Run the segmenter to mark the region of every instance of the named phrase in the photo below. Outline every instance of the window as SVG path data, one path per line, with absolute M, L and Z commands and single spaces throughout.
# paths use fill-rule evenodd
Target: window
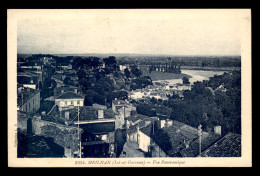
M 78 106 L 80 103 L 80 101 L 77 101 Z
M 73 101 L 71 101 L 71 105 L 73 105 Z

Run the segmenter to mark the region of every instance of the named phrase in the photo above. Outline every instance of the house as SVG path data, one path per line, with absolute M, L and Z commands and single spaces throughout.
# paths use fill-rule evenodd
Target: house
M 118 111 L 118 110 L 124 107 L 130 107 L 128 108 L 132 107 L 132 109 L 137 109 L 127 100 L 120 100 L 116 98 L 114 98 L 116 99 L 112 101 L 112 109 L 116 114 Z
M 73 128 L 78 127 L 81 132 L 77 135 L 81 143 L 81 158 L 92 157 L 96 158 L 103 157 L 110 157 L 113 155 L 115 148 L 115 141 L 114 137 L 115 127 L 115 114 L 112 109 L 106 109 L 90 106 L 78 106 L 77 108 L 67 109 L 60 111 L 59 110 L 56 105 L 46 116 L 42 117 L 43 120 L 48 121 L 65 126 L 69 128 Z M 66 149 L 66 156 L 73 157 L 77 151 L 72 151 Z
M 83 153 L 82 157 L 110 157 L 110 155 L 114 153 L 115 146 L 114 145 L 115 141 L 114 137 L 115 127 L 115 113 L 110 109 L 98 109 L 92 106 L 83 106 L 85 107 L 80 107 L 77 112 L 77 109 L 73 109 L 65 111 L 65 119 L 69 119 L 69 121 L 75 125 L 79 125 L 83 130 L 81 137 L 82 153 Z
M 17 83 L 20 87 L 21 86 L 33 89 L 39 89 L 39 80 L 37 76 L 29 76 L 23 75 L 25 76 L 17 76 Z
M 42 60 L 44 65 L 49 65 L 56 66 L 56 60 L 51 57 L 44 57 L 40 59 Z
M 25 87 L 20 87 L 18 88 L 17 101 L 17 110 L 18 110 L 30 113 L 34 113 L 38 111 L 40 107 L 40 91 L 36 89 L 33 89 Z
M 126 119 L 132 115 L 130 114 L 132 114 L 136 111 L 136 107 L 134 106 L 130 103 L 128 101 L 120 100 L 115 99 L 115 100 L 112 101 L 112 109 L 113 111 L 116 115 L 116 120 L 115 125 L 116 123 L 116 129 L 121 129 L 125 127 Z
M 61 62 L 63 63 L 60 63 L 57 65 L 58 69 L 63 70 L 71 70 L 72 68 L 72 67 L 71 63 L 67 62 L 69 63 L 65 62 Z
M 38 71 L 42 71 L 43 67 L 43 62 L 39 60 L 31 60 L 27 62 L 25 62 L 25 63 L 20 65 L 20 68 L 29 69 L 36 69 Z
M 153 123 L 154 122 L 154 118 L 153 118 L 138 114 L 136 114 L 134 115 L 128 119 L 127 118 L 126 127 L 126 138 L 127 142 L 139 144 L 140 142 L 139 138 L 138 140 L 139 129 L 142 128 L 143 128 Z
M 51 79 L 52 79 L 57 83 L 56 87 L 60 87 L 65 86 L 64 82 L 63 82 L 66 76 L 62 74 L 56 74 L 52 76 Z
M 70 92 L 74 92 L 76 94 L 80 94 L 80 91 L 78 87 L 70 86 L 63 86 L 61 87 L 56 87 L 54 90 L 54 98 L 55 98 L 65 93 Z
M 203 151 L 202 152 L 198 157 L 241 157 L 241 135 L 233 133 L 230 132 L 211 145 L 210 147 Z
M 84 96 L 78 94 L 73 92 L 66 92 L 60 95 L 55 98 L 55 104 L 58 105 L 61 111 L 66 109 L 70 109 L 78 106 L 84 106 Z
M 156 125 L 151 124 L 143 128 L 140 128 L 138 132 L 138 144 L 141 150 L 149 153 L 153 157 L 195 157 L 199 154 L 198 131 L 197 129 L 177 121 L 167 120 L 163 122 L 159 120 L 160 121 L 156 121 Z M 204 132 L 203 130 L 202 137 L 202 150 L 204 150 L 210 146 L 215 141 L 220 138 L 220 135 L 212 133 Z

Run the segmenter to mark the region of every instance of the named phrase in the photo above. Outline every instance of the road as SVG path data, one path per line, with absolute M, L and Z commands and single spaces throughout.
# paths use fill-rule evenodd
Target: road
M 125 158 L 140 157 L 144 158 L 144 153 L 141 151 L 140 150 L 138 147 L 137 143 L 134 143 L 126 142 L 123 148 L 123 150 L 121 154 L 120 153 L 120 158 L 125 157 Z M 126 153 L 126 154 L 124 157 L 123 151 L 127 152 Z

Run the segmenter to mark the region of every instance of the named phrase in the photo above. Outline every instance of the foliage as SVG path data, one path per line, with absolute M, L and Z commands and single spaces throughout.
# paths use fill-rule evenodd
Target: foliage
M 131 74 L 134 76 L 132 77 L 136 77 L 139 78 L 142 74 L 141 70 L 138 69 L 136 65 L 131 65 L 133 66 L 130 66 Z
M 185 76 L 181 79 L 183 80 L 183 84 L 190 84 L 189 79 L 189 78 Z
M 149 85 L 153 85 L 151 78 L 148 76 L 143 76 L 145 77 L 140 77 L 132 80 L 130 85 L 130 89 L 132 90 L 141 89 L 147 87 Z
M 182 122 L 190 125 L 196 127 L 201 123 L 204 129 L 212 129 L 216 125 L 221 125 L 223 134 L 230 132 L 241 133 L 241 85 L 240 81 L 241 77 L 241 72 L 234 71 L 232 74 L 226 73 L 222 75 L 215 76 L 208 81 L 200 82 L 195 82 L 191 90 L 184 92 L 184 100 L 176 100 L 170 99 L 168 104 L 172 109 L 171 118 Z M 220 85 L 224 85 L 226 91 L 222 91 L 217 89 Z

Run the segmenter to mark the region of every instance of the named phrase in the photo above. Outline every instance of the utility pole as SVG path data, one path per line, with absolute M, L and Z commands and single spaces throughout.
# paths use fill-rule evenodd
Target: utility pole
M 201 153 L 201 141 L 202 131 L 202 127 L 201 123 L 198 127 L 198 131 L 199 141 L 199 157 Z
M 79 131 L 79 105 L 78 108 L 78 133 L 79 147 L 79 155 L 81 159 L 81 141 Z
M 154 133 L 154 119 L 153 121 L 153 135 Z
M 22 105 L 22 109 L 21 109 L 23 112 L 23 91 L 22 89 L 21 94 Z

